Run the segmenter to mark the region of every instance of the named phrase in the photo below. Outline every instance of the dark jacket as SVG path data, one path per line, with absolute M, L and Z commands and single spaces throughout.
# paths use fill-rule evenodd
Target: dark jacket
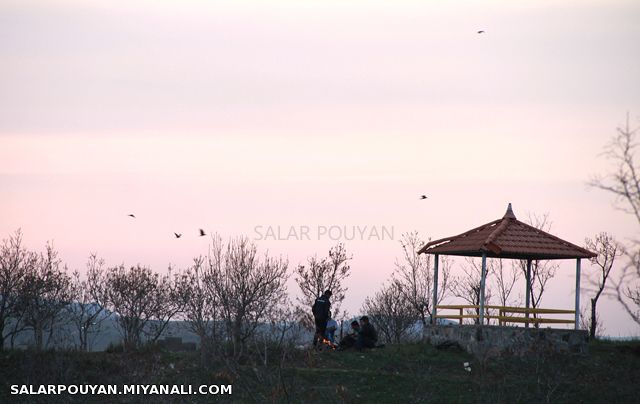
M 317 298 L 314 303 L 312 310 L 314 317 L 318 319 L 328 319 L 331 305 L 329 296 L 323 295 Z
M 377 338 L 377 333 L 375 329 L 372 324 L 368 323 L 363 325 L 360 328 L 360 335 L 361 335 L 363 339 L 370 341 L 377 342 L 378 336 Z

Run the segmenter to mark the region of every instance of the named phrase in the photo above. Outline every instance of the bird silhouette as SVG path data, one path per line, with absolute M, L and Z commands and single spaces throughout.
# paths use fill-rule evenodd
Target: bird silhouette
M 135 218 L 137 217 L 133 214 L 128 214 L 129 217 Z
M 482 34 L 486 32 L 484 30 L 480 30 L 476 32 L 479 34 Z
M 420 199 L 422 200 L 427 199 L 429 198 L 425 195 L 421 195 Z
M 201 236 L 205 236 L 206 234 L 204 230 L 203 229 L 199 229 L 199 235 Z
M 180 238 L 182 235 L 183 234 L 175 233 L 174 231 L 174 234 L 176 238 Z

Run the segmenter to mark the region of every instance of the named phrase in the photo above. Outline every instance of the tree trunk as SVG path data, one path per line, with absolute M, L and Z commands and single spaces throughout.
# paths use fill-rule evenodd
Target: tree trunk
M 43 336 L 43 332 L 41 328 L 42 327 L 36 326 L 34 327 L 34 331 L 35 345 L 36 351 L 40 351 L 42 350 Z
M 239 355 L 239 354 L 242 350 L 242 343 L 241 336 L 242 326 L 242 322 L 240 318 L 236 318 L 233 325 L 233 336 L 234 354 Z
M 81 336 L 80 334 L 81 342 L 80 340 L 81 346 L 81 351 L 86 352 L 87 352 L 88 348 L 88 342 L 87 344 L 88 334 L 88 328 L 89 327 L 85 326 L 84 327 L 81 331 Z
M 1 321 L 0 319 L 0 352 L 3 352 L 4 350 L 5 334 L 4 336 L 5 323 L 3 318 Z
M 589 335 L 591 339 L 595 339 L 596 335 L 597 321 L 596 313 L 596 309 L 597 299 L 592 298 L 591 301 L 591 322 L 589 331 Z

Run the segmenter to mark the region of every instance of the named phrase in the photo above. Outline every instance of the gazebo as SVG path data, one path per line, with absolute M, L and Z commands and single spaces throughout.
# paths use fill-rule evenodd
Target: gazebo
M 486 258 L 501 258 L 526 260 L 526 294 L 524 311 L 529 318 L 531 281 L 531 265 L 533 260 L 576 259 L 575 298 L 575 329 L 579 329 L 580 297 L 580 281 L 581 259 L 595 257 L 597 254 L 517 220 L 510 203 L 503 217 L 470 230 L 458 235 L 429 242 L 419 250 L 418 254 L 434 254 L 433 316 L 431 322 L 435 324 L 437 313 L 438 271 L 439 255 L 446 255 L 476 257 L 482 257 L 479 308 L 479 323 L 484 325 L 485 302 Z M 526 322 L 528 327 L 528 318 Z

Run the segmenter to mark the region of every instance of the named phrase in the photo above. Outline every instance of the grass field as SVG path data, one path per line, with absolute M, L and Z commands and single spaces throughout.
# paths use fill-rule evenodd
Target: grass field
M 239 402 L 346 403 L 562 403 L 640 403 L 640 341 L 624 342 L 591 342 L 589 355 L 548 355 L 538 354 L 523 358 L 507 357 L 479 360 L 457 349 L 440 350 L 425 344 L 394 345 L 361 353 L 353 351 L 348 352 L 296 350 L 288 353 L 285 361 L 280 361 L 282 352 L 269 352 L 268 365 L 256 355 L 239 363 L 212 358 L 202 358 L 198 352 L 176 353 L 152 349 L 131 353 L 28 352 L 16 351 L 0 353 L 0 402 Z M 10 396 L 10 384 L 84 384 L 233 384 L 233 392 L 231 396 L 81 396 Z M 471 372 L 464 370 L 463 362 L 470 362 Z

